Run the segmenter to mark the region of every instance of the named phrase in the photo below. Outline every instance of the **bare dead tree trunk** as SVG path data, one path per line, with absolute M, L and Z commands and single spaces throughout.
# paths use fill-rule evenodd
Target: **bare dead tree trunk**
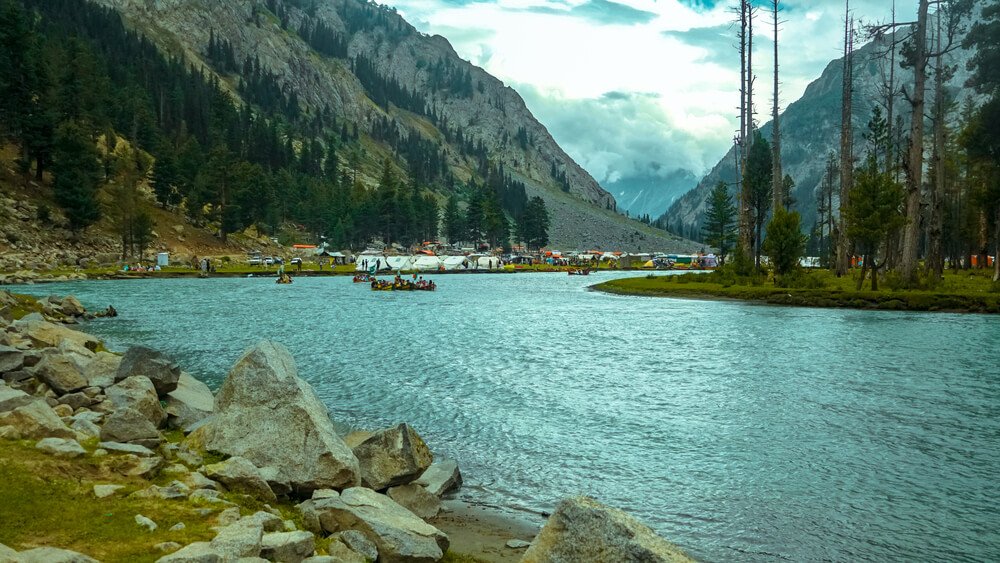
M 749 257 L 752 251 L 752 225 L 749 199 L 744 175 L 749 148 L 752 137 L 749 133 L 752 129 L 751 92 L 751 73 L 749 52 L 752 44 L 750 38 L 751 31 L 750 26 L 751 13 L 749 0 L 740 0 L 739 11 L 740 30 L 739 35 L 739 46 L 741 62 L 740 107 L 740 164 L 738 178 L 740 184 L 739 235 L 739 244 L 744 256 Z
M 943 57 L 938 57 L 935 73 L 934 114 L 933 147 L 934 179 L 930 186 L 930 216 L 928 226 L 928 241 L 927 272 L 937 280 L 943 276 L 943 264 L 944 260 L 942 247 L 943 225 L 943 199 L 945 191 L 945 168 L 944 164 L 945 140 L 945 120 L 946 114 L 944 84 L 947 70 Z M 935 49 L 940 52 L 942 48 L 941 8 L 936 12 Z
M 994 256 L 994 274 L 992 280 L 995 282 L 1000 281 L 1000 206 L 996 211 L 994 241 L 995 245 Z M 986 259 L 988 262 L 988 257 Z
M 920 237 L 920 210 L 923 166 L 925 85 L 926 81 L 926 69 L 928 62 L 926 44 L 926 33 L 929 0 L 919 0 L 917 25 L 913 37 L 914 61 L 914 87 L 909 99 L 912 110 L 910 145 L 906 179 L 906 213 L 907 223 L 904 230 L 902 259 L 900 265 L 902 277 L 910 282 L 915 279 Z
M 853 43 L 853 19 L 850 14 L 849 0 L 845 0 L 844 56 L 843 69 L 842 114 L 840 149 L 840 207 L 839 234 L 837 242 L 836 263 L 836 276 L 842 276 L 846 274 L 850 265 L 850 247 L 845 225 L 846 210 L 849 203 L 849 193 L 852 186 L 853 172 L 853 132 L 851 123 L 852 111 L 853 67 L 852 63 Z
M 772 186 L 773 198 L 772 209 L 775 211 L 784 206 L 785 197 L 782 168 L 779 115 L 779 58 L 778 41 L 779 21 L 778 17 L 779 7 L 779 0 L 773 0 L 774 52 L 773 87 L 772 128 Z

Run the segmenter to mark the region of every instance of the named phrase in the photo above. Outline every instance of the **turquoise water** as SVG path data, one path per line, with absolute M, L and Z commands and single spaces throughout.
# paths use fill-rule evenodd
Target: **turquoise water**
M 368 428 L 410 421 L 437 453 L 458 459 L 467 481 L 463 495 L 507 506 L 549 511 L 561 497 L 585 493 L 632 513 L 695 556 L 706 560 L 979 561 L 1000 559 L 1000 317 L 771 307 L 722 302 L 624 297 L 586 291 L 585 286 L 615 275 L 600 273 L 585 278 L 554 274 L 438 276 L 438 292 L 375 292 L 346 278 L 301 278 L 283 287 L 268 279 L 234 279 L 91 282 L 18 288 L 41 295 L 73 293 L 92 309 L 114 304 L 122 316 L 87 327 L 119 349 L 141 342 L 174 354 L 185 368 L 217 386 L 244 348 L 265 337 L 285 343 L 338 422 Z

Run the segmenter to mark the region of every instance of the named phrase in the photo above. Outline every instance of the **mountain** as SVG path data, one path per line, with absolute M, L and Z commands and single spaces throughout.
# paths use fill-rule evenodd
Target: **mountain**
M 823 178 L 827 154 L 839 152 L 841 118 L 843 57 L 828 64 L 819 78 L 809 84 L 801 97 L 789 105 L 781 115 L 782 171 L 796 182 L 792 194 L 795 201 L 793 209 L 801 212 L 803 229 L 810 229 L 816 221 L 816 197 Z M 731 185 L 731 193 L 736 201 L 736 148 L 731 148 L 694 189 L 679 198 L 656 222 L 693 239 L 699 239 L 710 190 L 721 180 Z M 870 42 L 855 51 L 853 64 L 854 84 L 852 111 L 852 124 L 856 159 L 865 151 L 863 135 L 874 108 L 884 96 L 879 92 L 883 80 L 883 68 L 876 56 L 885 46 Z M 949 97 L 960 104 L 974 94 L 963 86 L 969 75 L 966 64 L 973 53 L 959 48 L 948 55 L 947 64 L 956 66 L 956 74 L 947 86 Z M 905 132 L 909 132 L 909 106 L 901 95 L 894 102 L 896 115 L 902 114 Z M 897 69 L 895 74 L 897 85 L 912 79 L 912 69 Z M 764 138 L 771 140 L 772 124 L 769 120 L 760 129 Z M 933 80 L 928 80 L 927 103 L 932 100 Z M 950 115 L 952 125 L 958 119 L 958 112 L 956 108 Z M 757 100 L 770 91 L 758 90 Z M 896 61 L 902 60 L 902 55 L 897 50 Z
M 618 215 L 616 200 L 558 146 L 544 126 L 535 119 L 516 92 L 475 65 L 461 59 L 445 38 L 420 33 L 391 8 L 359 0 L 216 0 L 95 0 L 120 12 L 127 26 L 144 34 L 161 50 L 202 68 L 238 99 L 258 106 L 272 98 L 258 92 L 262 76 L 301 120 L 332 114 L 337 122 L 358 132 L 365 155 L 358 167 L 364 184 L 375 185 L 385 157 L 394 160 L 402 172 L 412 176 L 425 165 L 427 152 L 443 156 L 445 173 L 432 172 L 428 182 L 440 198 L 454 192 L 467 199 L 465 185 L 474 181 L 485 185 L 493 175 L 508 179 L 514 185 L 523 184 L 525 197 L 540 196 L 545 200 L 551 216 L 550 242 L 555 247 L 685 250 L 697 245 Z M 407 154 L 403 144 L 416 138 L 431 149 Z M 341 154 L 341 165 L 350 156 Z
M 633 217 L 641 217 L 646 214 L 654 218 L 670 207 L 676 200 L 695 187 L 698 182 L 698 178 L 688 170 L 677 169 L 665 177 L 630 177 L 607 183 L 605 187 L 616 199 L 619 211 L 626 211 Z

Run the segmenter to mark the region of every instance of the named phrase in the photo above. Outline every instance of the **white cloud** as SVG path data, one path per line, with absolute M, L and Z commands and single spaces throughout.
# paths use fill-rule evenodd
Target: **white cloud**
M 448 37 L 458 53 L 519 90 L 530 108 L 564 148 L 602 183 L 637 174 L 666 174 L 679 167 L 700 174 L 708 170 L 727 149 L 735 129 L 739 62 L 734 46 L 735 30 L 727 28 L 732 17 L 728 2 L 717 3 L 694 0 L 506 0 L 477 2 L 458 0 L 398 0 L 394 6 L 421 31 Z M 783 26 L 780 34 L 781 106 L 795 100 L 831 60 L 839 57 L 842 46 L 843 0 L 783 0 Z M 759 99 L 758 119 L 766 121 L 770 112 L 771 39 L 770 16 L 762 10 L 756 24 L 755 61 Z M 853 0 L 854 12 L 869 21 L 889 18 L 890 3 L 884 0 Z M 900 8 L 900 20 L 912 17 L 913 7 Z M 625 93 L 619 98 L 604 95 L 610 92 Z

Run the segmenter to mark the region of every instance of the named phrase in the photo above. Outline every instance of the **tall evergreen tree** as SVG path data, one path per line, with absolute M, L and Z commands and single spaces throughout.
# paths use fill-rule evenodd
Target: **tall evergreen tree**
M 72 231 L 79 232 L 94 223 L 101 217 L 97 194 L 103 175 L 98 152 L 94 143 L 83 127 L 74 121 L 66 121 L 59 126 L 55 133 L 55 139 L 52 169 L 54 178 L 53 189 L 56 200 L 65 213 Z
M 702 233 L 706 243 L 714 247 L 718 250 L 720 264 L 725 264 L 726 257 L 736 241 L 736 235 L 733 229 L 735 222 L 737 208 L 728 192 L 728 188 L 725 182 L 720 181 L 713 189 L 708 200 L 708 208 Z

